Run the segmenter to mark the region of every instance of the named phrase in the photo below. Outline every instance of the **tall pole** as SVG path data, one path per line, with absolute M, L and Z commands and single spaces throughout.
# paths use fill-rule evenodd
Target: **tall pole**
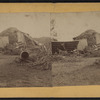
M 50 33 L 51 39 L 57 39 L 57 33 L 55 29 L 55 22 L 56 24 L 55 19 L 51 19 L 50 22 Z

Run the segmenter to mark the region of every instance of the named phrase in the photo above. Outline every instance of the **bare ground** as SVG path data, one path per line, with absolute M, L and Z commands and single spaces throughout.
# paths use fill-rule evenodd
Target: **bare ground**
M 65 60 L 60 62 L 60 61 L 55 62 L 55 60 L 52 64 L 52 73 L 51 70 L 45 70 L 35 69 L 34 67 L 30 66 L 18 66 L 17 64 L 13 63 L 16 56 L 2 55 L 0 53 L 0 87 L 48 87 L 52 86 L 52 82 L 53 82 L 53 86 L 62 86 L 85 85 L 100 85 L 100 65 L 93 65 L 96 59 L 100 59 L 100 58 L 86 58 L 80 57 L 76 58 L 70 57 L 65 58 Z
M 96 65 L 92 64 L 94 63 L 96 59 L 100 59 L 100 58 L 85 58 L 81 57 L 77 58 L 73 58 L 67 57 L 65 61 L 63 62 L 53 62 L 52 67 L 52 74 L 53 86 L 68 86 L 72 85 L 70 86 L 79 85 L 100 85 L 100 67 L 99 67 L 100 65 Z M 67 60 L 69 59 L 78 59 L 77 61 L 71 60 L 73 61 Z
M 51 71 L 49 70 L 42 70 L 36 69 L 32 67 L 26 66 L 18 66 L 17 64 L 13 63 L 14 60 L 16 56 L 2 55 L 0 53 L 0 87 L 45 87 L 43 86 L 47 87 L 51 86 L 52 82 L 51 84 L 52 80 L 51 82 Z

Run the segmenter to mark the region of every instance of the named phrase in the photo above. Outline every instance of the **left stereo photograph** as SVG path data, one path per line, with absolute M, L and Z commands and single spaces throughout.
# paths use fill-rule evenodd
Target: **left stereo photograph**
M 51 87 L 52 85 L 52 74 L 51 69 L 52 71 L 51 54 L 51 41 L 53 41 L 50 35 L 50 13 L 1 13 L 0 16 L 0 87 Z

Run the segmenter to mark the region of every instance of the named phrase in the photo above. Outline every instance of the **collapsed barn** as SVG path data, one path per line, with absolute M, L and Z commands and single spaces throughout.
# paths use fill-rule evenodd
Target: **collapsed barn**
M 100 33 L 99 33 L 94 30 L 88 30 L 84 32 L 78 36 L 73 38 L 76 42 L 78 40 L 79 41 L 83 41 L 84 46 L 85 48 L 83 50 L 86 54 L 88 56 L 96 56 L 94 57 L 100 56 L 100 52 L 99 54 L 100 50 Z M 83 40 L 84 40 L 86 41 L 84 42 Z M 87 42 L 87 44 L 85 43 L 86 42 Z
M 91 51 L 100 49 L 100 33 L 95 32 L 97 31 L 92 30 L 88 30 L 84 32 L 78 36 L 73 38 L 74 41 L 70 41 L 62 42 L 58 41 L 52 42 L 52 54 L 59 54 L 60 51 L 68 51 L 66 52 L 70 53 L 75 50 L 80 51 L 78 52 L 85 53 L 87 51 L 91 50 Z
M 46 46 L 38 42 L 29 35 L 29 34 L 22 32 L 15 28 L 11 27 L 12 28 L 9 28 L 6 30 L 0 33 L 0 44 L 1 52 L 4 54 L 16 55 L 20 55 L 19 57 L 21 58 L 17 59 L 17 63 L 24 60 L 24 61 L 28 60 L 28 62 L 32 63 L 33 66 L 38 65 L 44 64 L 45 62 L 45 65 L 48 64 L 49 56 L 47 52 L 47 48 L 45 47 Z
M 38 42 L 34 41 L 36 40 L 33 40 L 31 36 L 28 35 L 30 34 L 27 34 L 18 30 L 19 29 L 13 28 L 8 28 L 8 29 L 0 33 L 0 48 L 4 48 L 2 49 L 6 50 L 5 53 L 6 51 L 7 53 L 7 49 L 9 53 L 16 53 L 14 52 L 18 53 L 17 50 L 18 49 L 22 50 L 20 48 L 26 49 L 25 48 L 29 49 L 33 47 L 36 47 L 38 44 Z
M 100 43 L 100 33 L 99 33 L 94 30 L 88 30 L 82 33 L 78 36 L 73 38 L 75 40 L 83 40 L 83 39 L 87 41 L 88 46 L 92 46 L 91 47 L 95 45 Z
M 69 41 L 61 42 L 54 39 L 52 39 L 49 37 L 33 38 L 28 34 L 20 31 L 18 29 L 11 27 L 13 28 L 8 28 L 8 29 L 0 33 L 0 48 L 1 52 L 3 52 L 5 54 L 15 54 L 19 55 L 20 54 L 24 51 L 25 55 L 28 55 L 26 56 L 24 57 L 28 58 L 29 56 L 29 55 L 33 55 L 35 59 L 36 56 L 40 58 L 46 54 L 47 55 L 55 54 L 59 54 L 62 51 L 66 51 L 68 53 L 72 53 L 74 50 L 83 51 L 88 47 L 95 47 L 95 49 L 100 48 L 100 34 L 93 30 L 88 30 L 84 32 L 78 36 L 73 38 L 74 41 Z M 42 50 L 42 54 L 41 52 Z M 23 53 L 22 54 L 23 56 Z

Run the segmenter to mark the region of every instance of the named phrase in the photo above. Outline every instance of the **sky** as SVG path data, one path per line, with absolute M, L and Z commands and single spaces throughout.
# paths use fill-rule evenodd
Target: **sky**
M 52 18 L 56 19 L 55 20 L 55 31 L 56 31 L 58 36 L 57 37 L 59 41 L 72 41 L 73 39 L 73 37 L 75 37 L 79 35 L 83 32 L 90 29 L 95 30 L 95 31 L 100 33 L 100 12 L 79 12 L 75 13 L 58 13 L 52 14 Z
M 1 32 L 11 27 L 15 27 L 19 30 L 23 32 L 28 33 L 33 37 L 50 37 L 50 19 L 54 19 L 55 21 L 55 30 L 57 33 L 57 39 L 60 41 L 72 41 L 73 39 L 73 37 L 75 37 L 82 33 L 83 32 L 89 29 L 92 29 L 100 33 L 100 12 L 85 12 L 69 13 L 41 13 L 37 12 L 39 13 L 3 13 L 5 14 L 1 13 L 0 16 L 0 32 Z
M 8 29 L 6 28 L 14 27 L 21 31 L 29 34 L 33 37 L 45 37 L 43 36 L 47 37 L 50 36 L 50 13 L 7 13 L 3 14 L 0 14 L 0 32 L 3 32 L 1 31 Z

